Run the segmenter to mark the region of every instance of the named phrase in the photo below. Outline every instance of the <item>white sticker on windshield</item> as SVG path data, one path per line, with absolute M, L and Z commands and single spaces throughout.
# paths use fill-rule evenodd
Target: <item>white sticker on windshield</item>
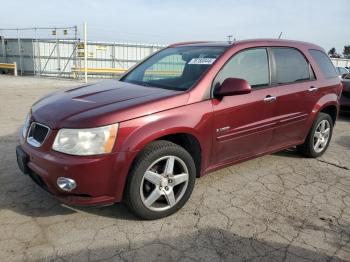
M 194 58 L 187 64 L 191 64 L 206 65 L 210 65 L 217 59 L 213 58 Z

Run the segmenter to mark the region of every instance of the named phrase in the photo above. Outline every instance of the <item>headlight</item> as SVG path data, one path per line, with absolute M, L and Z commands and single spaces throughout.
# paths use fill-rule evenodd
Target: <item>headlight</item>
M 118 128 L 118 124 L 114 124 L 112 125 L 95 128 L 83 129 L 60 129 L 56 136 L 55 140 L 53 144 L 53 150 L 68 154 L 75 155 L 92 155 L 108 153 L 112 151 L 117 134 Z
M 27 133 L 29 128 L 30 123 L 31 113 L 28 113 L 23 126 L 22 129 L 22 137 L 25 138 L 26 138 Z

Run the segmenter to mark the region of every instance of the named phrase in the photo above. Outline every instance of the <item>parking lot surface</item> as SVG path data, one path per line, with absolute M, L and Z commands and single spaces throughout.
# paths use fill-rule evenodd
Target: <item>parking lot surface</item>
M 53 91 L 82 84 L 78 82 L 27 77 L 0 76 L 0 261 L 204 261 L 350 261 L 350 115 L 341 116 L 337 123 L 331 144 L 325 155 L 319 159 L 306 159 L 301 157 L 293 150 L 288 150 L 229 167 L 206 176 L 197 180 L 192 197 L 182 210 L 167 218 L 155 221 L 140 221 L 130 214 L 122 204 L 97 208 L 76 208 L 64 206 L 33 183 L 28 177 L 21 174 L 16 164 L 15 149 L 18 139 L 18 131 L 32 103 L 42 96 Z

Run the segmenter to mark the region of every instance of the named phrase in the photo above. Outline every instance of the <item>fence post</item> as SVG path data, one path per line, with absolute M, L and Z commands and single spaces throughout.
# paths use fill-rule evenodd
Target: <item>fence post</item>
M 117 43 L 113 42 L 112 47 L 112 68 L 114 68 L 117 66 L 115 65 L 116 59 L 116 44 Z
M 61 72 L 61 66 L 60 51 L 60 43 L 58 39 L 56 37 L 56 43 L 57 47 L 56 51 L 57 57 L 57 64 L 58 76 L 60 76 Z
M 18 63 L 14 62 L 14 76 L 17 76 L 18 75 L 17 68 L 17 64 Z
M 18 49 L 19 61 L 20 65 L 19 63 L 21 74 L 22 75 L 23 75 L 22 62 L 22 53 L 21 40 L 19 36 L 19 32 L 18 35 Z M 18 30 L 17 31 L 18 33 Z
M 5 41 L 4 37 L 5 36 L 1 37 L 2 48 L 3 52 L 3 59 L 4 61 L 2 62 L 6 63 L 7 61 L 6 56 L 6 52 Z
M 41 60 L 40 45 L 38 39 L 36 39 L 36 50 L 37 50 L 36 52 L 38 61 L 37 62 L 38 67 L 37 68 L 37 72 L 39 72 L 38 75 L 40 78 L 41 74 Z
M 33 74 L 35 77 L 36 73 L 36 65 L 35 52 L 35 48 L 34 41 L 32 38 L 32 54 L 33 70 Z
M 87 43 L 87 24 L 88 23 L 84 22 L 84 73 L 85 83 L 87 83 L 87 57 L 88 53 L 87 55 L 88 50 Z

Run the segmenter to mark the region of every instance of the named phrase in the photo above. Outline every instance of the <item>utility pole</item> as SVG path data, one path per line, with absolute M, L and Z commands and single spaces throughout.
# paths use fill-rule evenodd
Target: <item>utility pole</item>
M 228 42 L 231 43 L 232 43 L 231 38 L 232 40 L 233 35 L 228 35 L 227 38 L 228 38 Z
M 77 34 L 78 30 L 77 26 L 74 26 L 74 40 L 77 40 Z
M 87 47 L 87 24 L 88 23 L 84 22 L 84 71 L 85 79 L 85 83 L 87 83 L 87 50 L 88 52 Z

